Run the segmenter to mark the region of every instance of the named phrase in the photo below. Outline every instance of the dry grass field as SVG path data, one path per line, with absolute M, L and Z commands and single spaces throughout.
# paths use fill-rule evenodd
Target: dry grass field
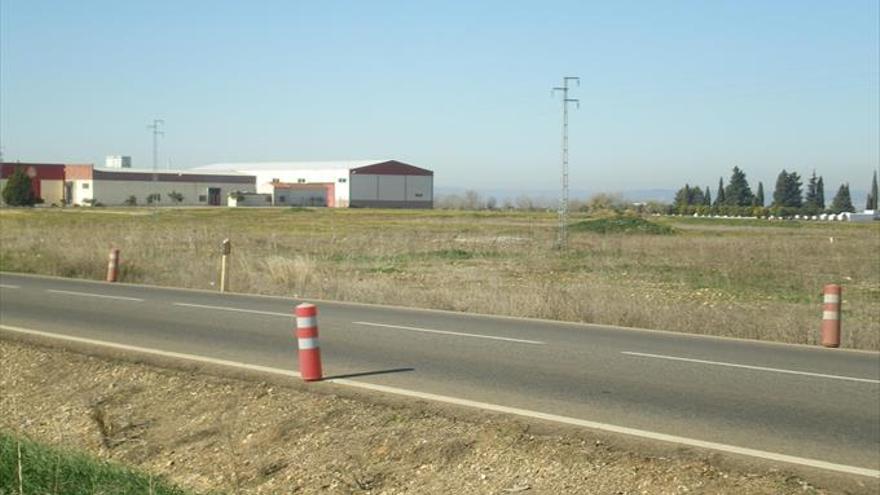
M 653 222 L 672 228 L 671 234 L 653 230 L 622 233 L 573 228 L 567 251 L 554 250 L 556 218 L 554 213 L 506 211 L 477 212 L 301 209 L 91 209 L 0 209 L 0 270 L 94 279 L 104 278 L 109 247 L 121 248 L 123 282 L 208 289 L 217 288 L 220 240 L 232 239 L 231 286 L 233 291 L 387 304 L 639 327 L 815 345 L 820 324 L 822 285 L 834 282 L 844 285 L 843 347 L 880 350 L 880 224 L 862 224 L 680 218 L 649 218 Z

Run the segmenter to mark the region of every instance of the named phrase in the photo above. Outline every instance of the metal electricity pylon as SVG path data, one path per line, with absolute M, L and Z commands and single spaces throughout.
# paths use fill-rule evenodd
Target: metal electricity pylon
M 155 176 L 157 172 L 158 166 L 158 138 L 160 135 L 164 135 L 164 132 L 159 129 L 164 124 L 164 120 L 160 119 L 154 119 L 151 124 L 146 127 L 152 130 L 153 142 L 153 152 L 152 161 L 154 176 L 154 180 L 156 180 Z
M 164 124 L 164 120 L 160 119 L 154 119 L 151 124 L 146 127 L 152 130 L 153 144 L 152 169 L 153 169 L 152 179 L 154 191 L 150 195 L 147 201 L 150 202 L 150 198 L 152 198 L 158 208 L 158 202 L 161 197 L 161 193 L 158 192 L 157 184 L 158 180 L 158 137 L 165 134 L 159 128 Z
M 565 249 L 567 244 L 568 203 L 569 197 L 568 134 L 568 107 L 569 103 L 575 103 L 579 109 L 579 99 L 568 98 L 569 88 L 569 82 L 574 81 L 579 87 L 579 77 L 568 76 L 563 78 L 563 85 L 560 87 L 554 87 L 552 91 L 554 95 L 558 92 L 562 93 L 563 118 L 562 135 L 562 152 L 561 156 L 562 162 L 562 187 L 559 210 L 559 229 L 557 242 L 557 246 L 561 249 Z

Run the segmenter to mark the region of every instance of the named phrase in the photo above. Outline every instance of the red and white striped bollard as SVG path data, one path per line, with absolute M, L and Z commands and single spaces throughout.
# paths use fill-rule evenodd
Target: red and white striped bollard
M 119 248 L 112 248 L 109 255 L 109 259 L 106 280 L 108 282 L 116 282 L 118 277 L 119 253 Z
M 826 347 L 839 347 L 840 343 L 841 321 L 841 303 L 842 287 L 837 284 L 828 284 L 824 286 L 823 295 L 823 318 L 821 330 L 821 344 Z
M 306 381 L 315 381 L 322 379 L 322 368 L 320 350 L 318 343 L 317 308 L 314 304 L 302 303 L 296 307 L 295 313 L 296 317 L 299 366 L 301 378 Z

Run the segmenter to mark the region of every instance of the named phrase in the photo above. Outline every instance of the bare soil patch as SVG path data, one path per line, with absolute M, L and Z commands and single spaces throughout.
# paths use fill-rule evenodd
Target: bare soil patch
M 135 466 L 199 492 L 254 493 L 385 493 L 497 493 L 578 494 L 745 493 L 768 494 L 845 493 L 841 490 L 819 488 L 800 477 L 773 469 L 731 469 L 717 456 L 665 448 L 674 454 L 642 453 L 587 431 L 546 431 L 507 417 L 458 414 L 419 402 L 401 403 L 338 394 L 330 387 L 248 381 L 96 357 L 0 339 L 0 427 L 51 444 L 68 445 Z M 847 489 L 868 492 L 876 487 L 853 482 Z

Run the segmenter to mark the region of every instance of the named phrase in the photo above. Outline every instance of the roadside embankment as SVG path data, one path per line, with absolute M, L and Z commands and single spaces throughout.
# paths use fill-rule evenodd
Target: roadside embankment
M 150 472 L 196 492 L 263 493 L 573 493 L 646 494 L 669 493 L 758 493 L 767 494 L 844 493 L 840 490 L 818 488 L 800 477 L 773 469 L 736 467 L 714 455 L 670 448 L 641 450 L 588 431 L 541 428 L 505 417 L 458 412 L 419 402 L 392 401 L 379 397 L 340 393 L 331 386 L 259 382 L 145 365 L 0 339 L 0 428 L 49 444 L 72 446 Z M 867 492 L 875 488 L 854 480 L 846 489 Z

